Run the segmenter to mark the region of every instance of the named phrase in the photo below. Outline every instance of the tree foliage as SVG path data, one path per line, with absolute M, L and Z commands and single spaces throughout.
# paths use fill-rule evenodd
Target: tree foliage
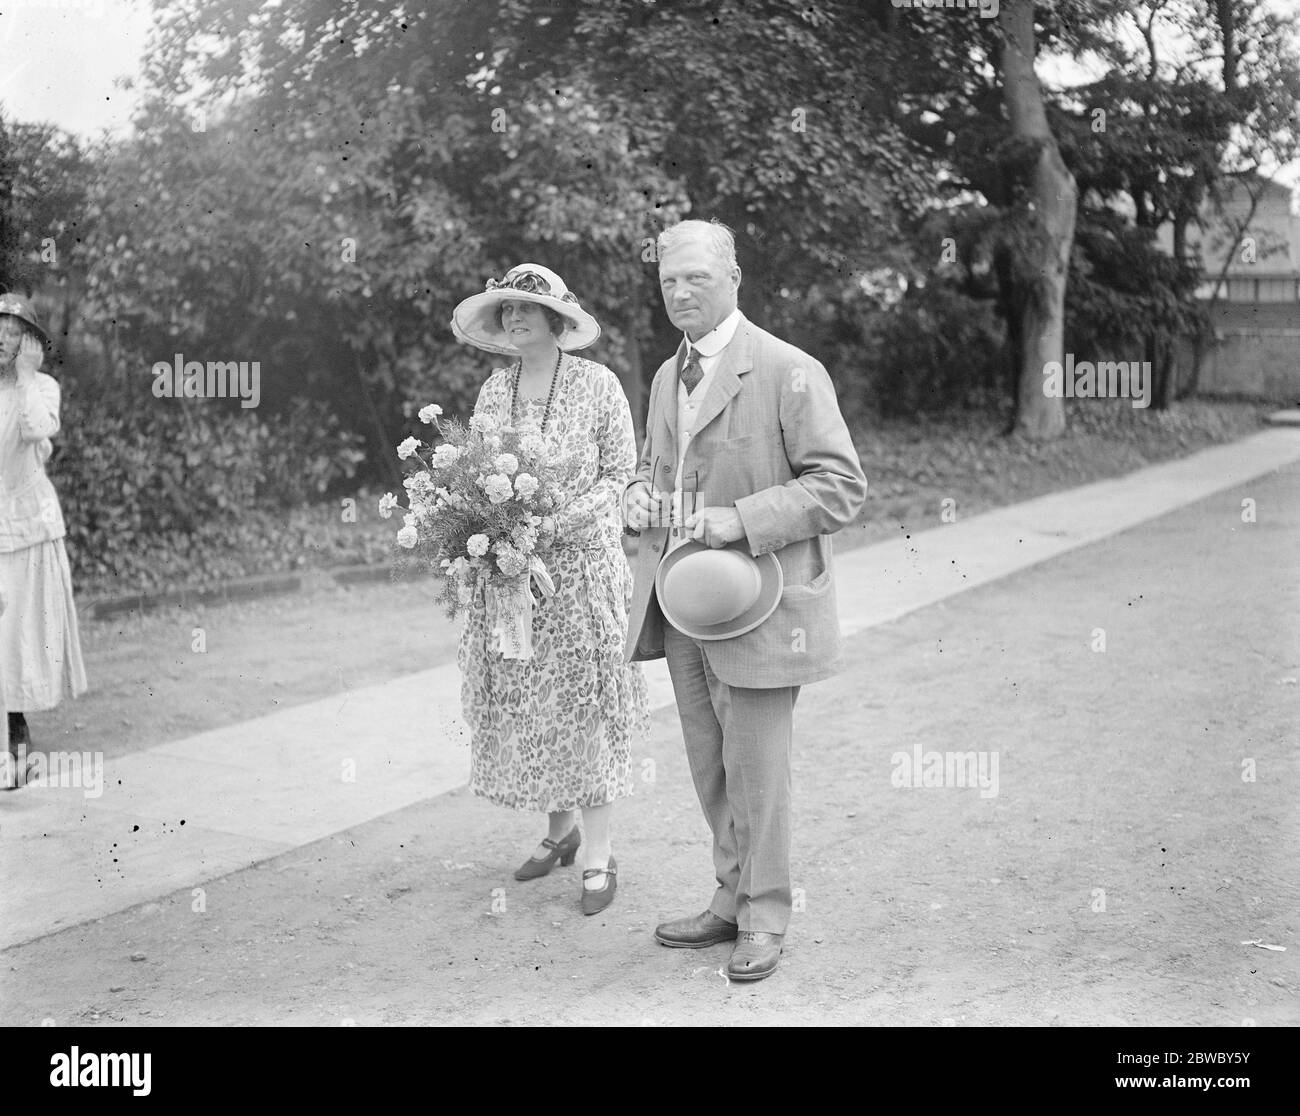
M 653 239 L 664 226 L 685 217 L 716 217 L 737 229 L 745 312 L 826 360 L 850 409 L 911 409 L 1016 395 L 1031 307 L 1052 235 L 1039 204 L 1044 145 L 1054 144 L 1079 191 L 1063 316 L 1068 347 L 1164 353 L 1203 326 L 1187 239 L 1206 203 L 1297 151 L 1295 27 L 1261 0 L 1037 0 L 1031 29 L 1040 58 L 1076 57 L 1098 75 L 1084 84 L 1051 84 L 1039 64 L 1046 131 L 1016 134 L 1005 94 L 1007 40 L 1000 22 L 966 10 L 896 8 L 887 0 L 441 0 L 418 6 L 371 0 L 159 0 L 133 135 L 89 150 L 45 126 L 0 127 L 0 280 L 37 288 L 68 344 L 72 397 L 135 414 L 162 409 L 175 436 L 207 439 L 211 423 L 244 420 L 236 404 L 192 407 L 152 399 L 152 364 L 175 359 L 259 361 L 267 423 L 295 414 L 295 400 L 314 399 L 366 441 L 372 477 L 396 477 L 392 450 L 427 400 L 464 413 L 494 358 L 453 341 L 448 322 L 456 302 L 526 259 L 557 269 L 605 328 L 592 354 L 619 373 L 640 425 L 648 375 L 676 344 L 658 297 Z M 342 453 L 319 474 L 344 479 L 355 461 Z M 1156 247 L 1157 229 L 1174 228 L 1173 259 Z

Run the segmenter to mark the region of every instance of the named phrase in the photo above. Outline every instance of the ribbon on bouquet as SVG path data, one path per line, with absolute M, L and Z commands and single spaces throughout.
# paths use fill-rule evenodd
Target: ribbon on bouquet
M 484 588 L 490 646 L 499 651 L 503 658 L 525 660 L 533 657 L 532 628 L 533 595 L 530 587 L 535 584 L 542 598 L 549 598 L 555 594 L 555 584 L 544 564 L 537 556 L 531 556 L 528 571 L 518 576 L 505 580 L 489 579 Z

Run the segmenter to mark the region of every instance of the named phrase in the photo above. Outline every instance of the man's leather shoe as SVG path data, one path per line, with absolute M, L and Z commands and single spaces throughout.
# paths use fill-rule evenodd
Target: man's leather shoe
M 707 910 L 701 914 L 664 923 L 656 927 L 655 938 L 660 944 L 675 948 L 700 948 L 735 939 L 738 933 L 738 925 L 724 920 Z
M 728 977 L 733 980 L 758 980 L 766 977 L 776 970 L 782 953 L 783 935 L 771 933 L 746 931 L 740 933 L 735 947 L 725 970 Z

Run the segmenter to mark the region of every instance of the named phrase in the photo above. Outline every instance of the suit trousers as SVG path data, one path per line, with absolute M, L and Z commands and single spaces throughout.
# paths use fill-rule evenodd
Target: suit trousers
M 793 709 L 800 687 L 754 689 L 730 686 L 718 679 L 709 666 L 700 643 L 664 622 L 664 648 L 683 732 L 687 756 L 697 795 L 713 837 L 713 859 L 718 886 L 709 908 L 716 916 L 738 924 L 740 930 L 785 934 L 791 911 L 790 848 L 791 748 Z

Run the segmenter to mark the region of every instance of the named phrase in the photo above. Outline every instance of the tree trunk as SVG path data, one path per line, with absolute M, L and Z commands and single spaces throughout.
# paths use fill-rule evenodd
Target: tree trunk
M 1191 360 L 1184 376 L 1182 372 L 1181 351 L 1176 340 L 1170 343 L 1170 360 L 1173 365 L 1174 383 L 1173 398 L 1181 398 L 1195 393 L 1199 379 L 1199 366 L 1202 351 L 1199 337 L 1191 337 Z M 1175 211 L 1172 220 L 1172 243 L 1174 258 L 1185 268 L 1188 261 L 1187 230 L 1195 211 L 1182 207 Z M 1192 293 L 1193 300 L 1197 297 L 1195 289 Z
M 353 366 L 357 383 L 364 403 L 367 416 L 370 420 L 376 437 L 380 455 L 385 471 L 392 482 L 398 487 L 402 486 L 403 476 L 395 451 L 396 443 L 386 430 L 369 388 L 360 354 L 353 350 Z
M 1237 85 L 1237 53 L 1235 39 L 1235 28 L 1233 23 L 1232 0 L 1215 0 L 1215 16 L 1219 29 L 1223 46 L 1222 75 L 1225 91 L 1230 98 Z
M 1004 46 L 1001 52 L 1003 99 L 1013 137 L 1038 144 L 1039 154 L 1030 185 L 1030 219 L 1046 236 L 1027 249 L 1034 279 L 1026 285 L 1026 297 L 1019 304 L 1021 346 L 1015 431 L 1039 441 L 1058 437 L 1065 429 L 1064 399 L 1045 396 L 1043 370 L 1048 361 L 1064 362 L 1064 301 L 1076 216 L 1077 192 L 1074 177 L 1066 168 L 1047 120 L 1042 93 L 1033 67 L 1036 47 L 1033 23 L 1034 7 L 1032 0 L 1004 0 L 998 16 Z
M 1170 348 L 1160 337 L 1153 333 L 1148 336 L 1145 346 L 1145 359 L 1150 362 L 1151 374 L 1152 410 L 1163 411 L 1168 409 L 1175 396 L 1176 386 Z
M 1020 371 L 1024 362 L 1023 314 L 1024 292 L 1016 282 L 1014 262 L 1010 257 L 1011 248 L 1001 248 L 995 253 L 994 270 L 998 281 L 999 303 L 1006 325 L 1006 345 L 1005 382 L 995 385 L 1005 391 L 1005 396 L 1014 400 L 1018 399 Z M 1016 413 L 1012 412 L 1008 427 L 1003 433 L 1012 434 L 1016 427 Z

